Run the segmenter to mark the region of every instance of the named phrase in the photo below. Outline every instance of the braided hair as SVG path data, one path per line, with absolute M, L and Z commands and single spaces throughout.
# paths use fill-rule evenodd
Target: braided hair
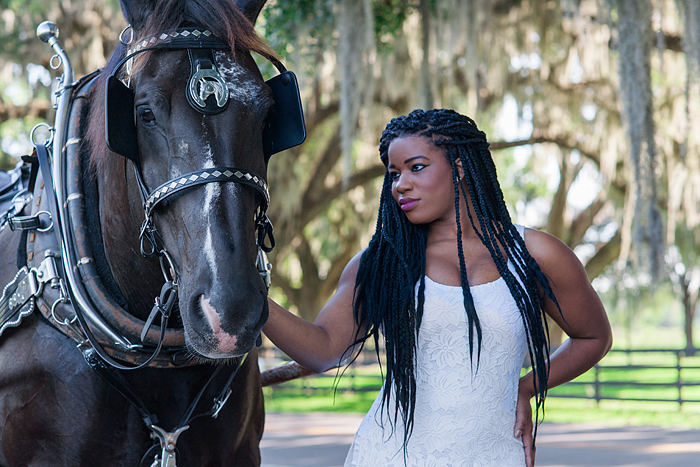
M 487 248 L 518 307 L 526 330 L 529 357 L 533 370 L 536 406 L 535 436 L 547 391 L 549 348 L 548 331 L 538 287 L 559 307 L 548 280 L 528 251 L 507 210 L 485 134 L 479 130 L 473 120 L 452 110 L 415 110 L 408 115 L 392 119 L 382 134 L 379 149 L 382 162 L 388 166 L 388 150 L 392 141 L 403 136 L 420 136 L 428 138 L 437 146 L 445 148 L 445 154 L 452 166 L 457 228 L 457 241 L 463 299 L 469 330 L 470 356 L 473 362 L 476 347 L 477 372 L 481 346 L 481 328 L 469 287 L 462 243 L 462 228 L 460 220 L 460 197 L 471 200 L 476 218 L 467 210 L 469 220 L 480 240 Z M 404 455 L 413 426 L 416 397 L 416 382 L 415 375 L 416 343 L 424 308 L 427 226 L 411 224 L 392 197 L 392 181 L 387 169 L 383 184 L 375 233 L 361 258 L 357 275 L 353 308 L 354 317 L 359 329 L 355 344 L 362 347 L 371 337 L 379 350 L 380 333 L 384 336 L 386 356 L 386 376 L 381 409 L 387 411 L 393 427 L 400 414 L 404 429 Z M 462 163 L 465 178 L 460 179 L 456 160 Z M 392 390 L 395 401 L 394 407 L 389 406 Z M 516 274 L 507 266 L 509 259 Z

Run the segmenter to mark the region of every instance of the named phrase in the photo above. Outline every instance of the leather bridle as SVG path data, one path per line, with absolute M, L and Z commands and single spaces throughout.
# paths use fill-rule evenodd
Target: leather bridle
M 113 367 L 121 369 L 134 369 L 146 366 L 160 351 L 166 324 L 178 302 L 178 270 L 169 253 L 164 246 L 153 217 L 154 210 L 167 198 L 186 189 L 213 182 L 229 182 L 238 183 L 251 187 L 260 194 L 262 200 L 255 213 L 256 242 L 258 251 L 256 263 L 258 271 L 269 289 L 269 265 L 265 253 L 270 252 L 275 245 L 272 225 L 266 213 L 270 199 L 268 188 L 264 178 L 245 169 L 234 167 L 217 167 L 204 169 L 182 175 L 167 181 L 150 192 L 142 178 L 135 136 L 135 128 L 113 119 L 133 117 L 133 93 L 126 83 L 118 78 L 121 69 L 125 64 L 130 81 L 131 65 L 135 56 L 148 51 L 161 50 L 197 50 L 189 55 L 193 65 L 186 92 L 191 106 L 200 113 L 213 114 L 224 110 L 225 104 L 213 103 L 215 96 L 207 96 L 204 108 L 190 94 L 200 92 L 197 83 L 191 84 L 201 73 L 202 65 L 198 62 L 203 62 L 207 73 L 199 79 L 199 87 L 206 86 L 209 80 L 223 80 L 218 73 L 212 50 L 227 50 L 231 47 L 205 30 L 187 28 L 141 40 L 117 64 L 107 80 L 106 91 L 106 139 L 111 150 L 131 160 L 138 185 L 144 211 L 144 221 L 140 230 L 140 247 L 142 255 L 146 257 L 157 255 L 160 261 L 165 283 L 145 323 L 142 333 L 142 340 L 156 317 L 161 314 L 161 331 L 158 345 L 149 359 L 135 367 L 120 364 L 109 357 L 96 340 L 91 343 L 99 355 Z M 130 130 L 126 139 L 114 134 L 114 128 Z M 286 71 L 281 63 L 273 57 L 268 57 L 280 71 Z M 120 35 L 120 40 L 126 45 L 123 41 L 126 28 Z

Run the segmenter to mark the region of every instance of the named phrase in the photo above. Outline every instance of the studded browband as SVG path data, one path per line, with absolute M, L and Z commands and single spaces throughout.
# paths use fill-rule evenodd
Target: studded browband
M 264 202 L 261 208 L 265 212 L 270 202 L 268 188 L 266 182 L 260 177 L 252 173 L 245 170 L 232 167 L 225 168 L 219 167 L 220 168 L 204 169 L 186 174 L 164 183 L 150 193 L 146 199 L 144 206 L 147 218 L 150 215 L 154 208 L 167 197 L 185 189 L 210 182 L 238 182 L 252 187 L 262 194 Z

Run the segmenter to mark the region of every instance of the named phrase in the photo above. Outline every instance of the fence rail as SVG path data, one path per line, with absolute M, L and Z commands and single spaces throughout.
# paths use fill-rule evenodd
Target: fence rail
M 624 350 L 613 350 L 597 365 L 587 373 L 576 379 L 550 391 L 549 397 L 591 399 L 598 403 L 603 400 L 618 400 L 644 402 L 675 402 L 681 406 L 685 403 L 700 403 L 700 352 L 696 349 L 652 349 Z M 639 359 L 646 360 L 646 364 L 632 362 Z M 616 362 L 627 359 L 628 364 L 620 364 Z
M 604 400 L 618 400 L 644 402 L 673 402 L 682 405 L 688 403 L 700 403 L 700 350 L 690 351 L 686 349 L 637 349 L 633 350 L 613 350 L 596 366 L 575 380 L 550 390 L 549 397 L 595 400 L 597 404 Z M 302 395 L 312 395 L 319 392 L 337 391 L 339 393 L 356 393 L 377 391 L 381 388 L 382 378 L 375 352 L 368 350 L 361 355 L 357 362 L 344 371 L 342 378 L 336 380 L 339 371 L 335 370 L 274 386 L 273 393 L 296 393 Z M 281 361 L 282 355 L 275 349 L 263 354 L 263 362 L 274 358 Z

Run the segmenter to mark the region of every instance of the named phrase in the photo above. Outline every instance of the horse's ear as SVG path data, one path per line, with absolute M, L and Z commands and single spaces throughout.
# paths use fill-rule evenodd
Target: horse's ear
M 143 27 L 149 14 L 153 11 L 155 4 L 157 0 L 120 0 L 120 3 L 123 14 L 129 25 L 136 31 L 137 31 Z
M 264 6 L 267 0 L 236 0 L 235 3 L 250 22 L 254 25 L 260 12 Z

